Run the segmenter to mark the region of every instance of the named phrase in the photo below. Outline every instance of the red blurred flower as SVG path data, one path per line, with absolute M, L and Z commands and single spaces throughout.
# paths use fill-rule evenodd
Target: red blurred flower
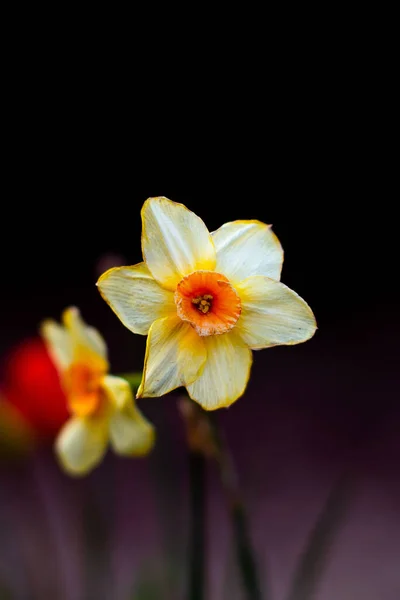
M 25 341 L 16 346 L 8 355 L 5 361 L 1 386 L 3 395 L 19 412 L 32 428 L 37 437 L 46 440 L 51 440 L 58 432 L 60 428 L 69 416 L 65 395 L 61 388 L 58 373 L 47 351 L 44 342 L 39 338 L 33 338 Z

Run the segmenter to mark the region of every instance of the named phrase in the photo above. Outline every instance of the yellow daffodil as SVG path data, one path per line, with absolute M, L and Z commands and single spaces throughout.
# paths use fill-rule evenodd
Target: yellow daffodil
M 125 456 L 139 456 L 147 454 L 152 448 L 154 441 L 154 428 L 143 416 L 135 405 L 129 384 L 123 378 L 107 375 L 109 367 L 106 344 L 98 331 L 84 323 L 77 308 L 71 307 L 63 312 L 63 326 L 51 320 L 42 323 L 41 332 L 53 360 L 59 372 L 62 385 L 65 392 L 72 417 L 62 428 L 56 441 L 56 452 L 62 465 L 68 473 L 75 475 L 84 475 L 100 463 L 106 451 L 109 441 L 115 453 Z
M 102 275 L 97 284 L 102 295 L 126 327 L 136 334 L 148 335 L 143 376 L 137 397 L 162 395 L 180 386 L 185 386 L 191 398 L 208 410 L 228 406 L 243 394 L 249 378 L 253 350 L 284 344 L 297 344 L 311 338 L 316 328 L 315 318 L 309 306 L 293 291 L 279 282 L 283 258 L 282 248 L 270 226 L 255 220 L 229 222 L 210 234 L 202 220 L 184 206 L 161 197 L 147 199 L 142 209 L 142 247 L 144 262 L 131 266 L 112 268 Z

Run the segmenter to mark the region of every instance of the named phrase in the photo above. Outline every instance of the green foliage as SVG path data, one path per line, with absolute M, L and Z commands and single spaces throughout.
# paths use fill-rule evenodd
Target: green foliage
M 329 557 L 329 552 L 335 536 L 341 524 L 349 499 L 349 480 L 343 476 L 334 487 L 329 495 L 321 513 L 309 535 L 306 545 L 299 559 L 291 585 L 287 600 L 313 600 L 317 586 L 320 580 Z

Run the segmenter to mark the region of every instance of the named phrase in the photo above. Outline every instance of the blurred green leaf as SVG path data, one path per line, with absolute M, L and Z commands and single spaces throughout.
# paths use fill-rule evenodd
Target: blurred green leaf
M 85 556 L 84 571 L 86 588 L 85 593 L 85 600 L 94 600 L 111 597 L 113 586 L 112 575 L 110 566 L 111 556 L 111 537 L 114 524 L 112 514 L 113 506 L 113 491 L 115 483 L 114 476 L 114 462 L 105 460 L 101 465 L 102 477 L 98 478 L 98 473 L 89 474 L 85 483 L 85 492 L 83 499 L 82 512 Z
M 157 565 L 153 564 L 152 567 L 150 564 L 141 566 L 139 578 L 134 586 L 133 591 L 129 597 L 132 600 L 164 600 L 165 594 L 164 576 L 159 564 Z
M 10 590 L 6 587 L 4 583 L 0 582 L 0 600 L 12 600 L 12 594 Z
M 221 600 L 244 600 L 246 591 L 243 588 L 241 578 L 241 574 L 237 567 L 237 553 L 233 541 L 230 541 L 230 544 L 227 553 L 224 572 L 224 577 Z
M 328 560 L 330 551 L 334 538 L 340 527 L 349 502 L 350 484 L 349 480 L 346 476 L 342 476 L 329 495 L 322 511 L 308 537 L 307 542 L 298 562 L 291 585 L 287 600 L 312 600 Z
M 218 450 L 217 459 L 222 482 L 228 502 L 230 516 L 233 533 L 233 542 L 235 547 L 237 563 L 240 570 L 242 583 L 247 600 L 267 600 L 268 596 L 266 578 L 264 573 L 264 591 L 262 592 L 257 562 L 250 534 L 247 516 L 238 480 L 238 475 L 225 437 L 219 428 L 215 416 L 207 414 L 213 432 L 213 436 Z
M 162 588 L 154 582 L 148 581 L 140 582 L 132 596 L 132 600 L 163 600 L 162 593 Z
M 135 372 L 131 373 L 119 374 L 118 376 L 124 379 L 129 383 L 133 391 L 135 395 L 139 387 L 142 379 L 142 372 Z
M 235 540 L 238 563 L 241 569 L 243 584 L 246 590 L 248 600 L 262 600 L 262 595 L 255 555 L 252 545 L 248 528 L 247 518 L 244 507 L 242 503 L 237 503 L 231 511 L 231 517 Z M 263 599 L 266 600 L 265 594 Z
M 149 458 L 151 468 L 153 476 L 155 499 L 157 503 L 157 519 L 160 525 L 162 573 L 160 573 L 163 583 L 163 591 L 162 600 L 174 600 L 179 597 L 182 583 L 182 574 L 187 556 L 186 551 L 186 533 L 182 527 L 182 512 L 184 499 L 181 494 L 181 471 L 174 467 L 174 460 L 180 456 L 175 453 L 182 452 L 178 445 L 174 449 L 174 441 L 172 429 L 165 424 L 169 422 L 169 409 L 168 403 L 157 403 L 157 399 L 148 398 L 146 402 L 146 415 L 155 426 L 157 433 L 157 444 Z
M 28 425 L 11 403 L 4 401 L 0 398 L 0 458 L 10 459 L 23 457 L 29 453 L 33 445 L 33 437 Z

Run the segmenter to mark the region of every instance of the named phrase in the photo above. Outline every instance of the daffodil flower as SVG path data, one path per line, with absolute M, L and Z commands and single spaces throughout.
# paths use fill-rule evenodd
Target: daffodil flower
M 111 268 L 102 275 L 97 284 L 103 297 L 127 328 L 136 334 L 148 335 L 143 375 L 137 396 L 158 397 L 180 386 L 185 386 L 190 397 L 208 411 L 228 406 L 243 394 L 249 378 L 253 350 L 284 344 L 297 344 L 311 338 L 316 328 L 315 318 L 309 306 L 293 291 L 279 281 L 283 259 L 283 251 L 270 226 L 255 220 L 229 222 L 210 234 L 202 220 L 184 206 L 161 197 L 147 199 L 142 208 L 142 247 L 144 262 L 131 266 Z
M 58 370 L 72 416 L 65 424 L 58 435 L 55 446 L 58 457 L 65 470 L 72 475 L 84 475 L 100 463 L 106 452 L 109 441 L 115 453 L 125 456 L 139 456 L 147 454 L 152 448 L 154 441 L 154 428 L 139 411 L 134 402 L 129 384 L 124 379 L 107 374 L 109 369 L 106 344 L 98 331 L 84 323 L 77 308 L 71 307 L 63 312 L 63 326 L 51 320 L 45 321 L 41 327 L 41 332 L 53 360 Z

